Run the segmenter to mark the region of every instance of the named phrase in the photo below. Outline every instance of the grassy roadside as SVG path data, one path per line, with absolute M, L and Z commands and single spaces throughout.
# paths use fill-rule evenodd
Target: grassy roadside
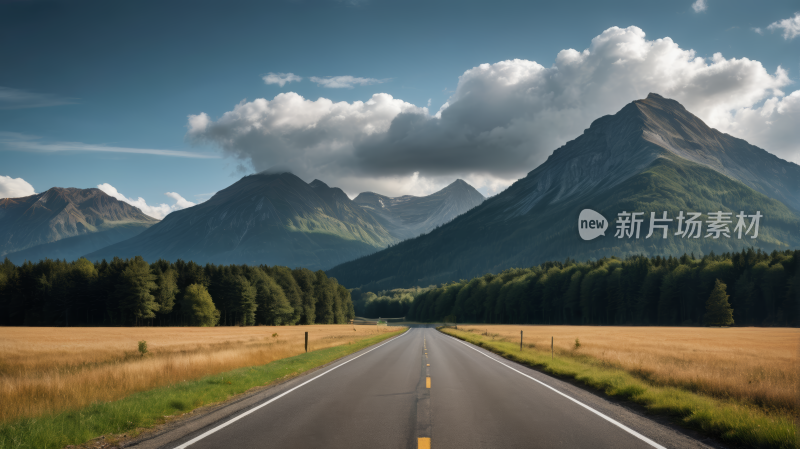
M 631 401 L 644 406 L 653 413 L 667 415 L 684 425 L 715 436 L 726 442 L 753 447 L 791 449 L 800 448 L 797 432 L 792 416 L 780 413 L 768 413 L 752 405 L 702 396 L 678 388 L 655 386 L 623 370 L 602 365 L 600 361 L 577 359 L 560 356 L 551 361 L 551 353 L 526 348 L 520 351 L 519 344 L 500 340 L 494 340 L 490 337 L 453 329 L 439 329 L 444 333 L 484 348 L 510 360 L 540 369 L 547 373 L 574 379 L 588 386 L 602 391 L 607 395 Z
M 97 403 L 82 409 L 0 424 L 0 448 L 38 448 L 60 448 L 72 444 L 81 444 L 100 436 L 109 434 L 134 433 L 140 429 L 163 423 L 173 416 L 187 412 L 199 407 L 223 401 L 235 395 L 243 393 L 254 387 L 261 386 L 292 377 L 340 358 L 397 335 L 403 331 L 395 331 L 374 336 L 349 345 L 342 345 L 315 351 L 275 361 L 264 365 L 244 368 L 131 395 L 119 401 Z

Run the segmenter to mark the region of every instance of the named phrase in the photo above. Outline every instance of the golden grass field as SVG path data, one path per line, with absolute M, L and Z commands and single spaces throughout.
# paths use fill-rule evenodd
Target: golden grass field
M 587 357 L 601 363 L 620 368 L 657 385 L 679 387 L 710 396 L 745 401 L 767 409 L 788 411 L 797 414 L 800 398 L 800 329 L 780 328 L 701 328 L 558 326 L 510 325 L 459 325 L 459 329 L 478 333 L 513 342 L 519 342 L 521 329 L 524 333 L 523 343 L 527 347 L 549 352 L 553 336 L 556 357 Z M 575 349 L 576 337 L 580 342 L 580 349 Z
M 133 393 L 244 367 L 264 364 L 304 352 L 304 332 L 309 331 L 309 351 L 350 343 L 391 329 L 373 326 L 315 325 L 282 327 L 222 327 L 204 328 L 186 327 L 164 328 L 151 327 L 129 328 L 44 328 L 0 327 L 0 422 L 82 407 L 98 401 L 113 401 Z M 138 351 L 139 340 L 147 340 L 148 354 L 142 358 Z

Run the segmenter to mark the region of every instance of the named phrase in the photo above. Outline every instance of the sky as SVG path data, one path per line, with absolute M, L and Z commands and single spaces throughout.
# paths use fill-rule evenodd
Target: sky
M 206 200 L 245 175 L 267 170 L 292 172 L 309 182 L 317 178 L 354 196 L 366 190 L 391 196 L 431 194 L 461 177 L 487 196 L 496 194 L 546 160 L 555 149 L 580 135 L 593 121 L 653 92 L 675 99 L 714 128 L 746 140 L 786 160 L 800 164 L 800 4 L 795 1 L 762 2 L 723 0 L 589 2 L 336 0 L 249 2 L 168 1 L 150 2 L 0 0 L 0 197 L 26 196 L 55 187 L 99 188 L 157 218 Z

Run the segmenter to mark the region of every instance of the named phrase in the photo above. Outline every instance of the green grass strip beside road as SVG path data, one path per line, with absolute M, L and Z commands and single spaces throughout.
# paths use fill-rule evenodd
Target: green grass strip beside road
M 178 415 L 202 406 L 220 402 L 247 391 L 254 387 L 261 386 L 298 375 L 400 334 L 402 331 L 388 332 L 353 343 L 315 351 L 275 361 L 265 365 L 242 368 L 211 376 L 134 394 L 117 401 L 95 404 L 82 409 L 8 423 L 0 423 L 0 448 L 28 449 L 60 448 L 72 444 L 82 444 L 103 435 L 127 433 L 129 436 L 139 430 L 165 422 L 165 416 Z
M 552 362 L 550 351 L 540 351 L 526 348 L 520 351 L 519 343 L 497 340 L 468 332 L 441 327 L 442 332 L 481 347 L 508 359 L 560 377 L 575 379 L 585 385 L 601 391 L 610 396 L 627 400 L 644 406 L 652 413 L 670 416 L 679 423 L 714 436 L 726 442 L 750 447 L 792 449 L 800 448 L 796 427 L 792 417 L 786 414 L 768 413 L 751 405 L 699 395 L 679 388 L 655 386 L 621 369 L 605 366 L 598 361 L 557 356 Z

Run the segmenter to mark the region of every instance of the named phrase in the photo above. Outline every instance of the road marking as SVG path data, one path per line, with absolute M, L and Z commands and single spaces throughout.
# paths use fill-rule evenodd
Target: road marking
M 431 420 L 430 394 L 430 368 L 425 366 L 426 362 L 424 360 L 421 369 L 421 375 L 420 380 L 425 377 L 426 381 L 424 385 L 420 381 L 416 387 L 417 409 L 416 413 L 417 423 L 416 433 L 418 440 L 418 448 L 430 448 L 431 428 L 432 423 Z M 427 330 L 423 331 L 423 337 L 425 340 Z
M 357 356 L 338 365 L 311 379 L 306 381 L 299 385 L 294 387 L 279 395 L 255 407 L 244 413 L 233 418 L 222 424 L 175 448 L 176 449 L 184 449 L 193 444 L 216 432 L 264 407 L 297 389 L 352 361 L 377 349 L 408 334 L 410 330 L 409 329 L 399 336 L 391 339 Z
M 560 395 L 581 406 L 602 418 L 611 423 L 655 448 L 662 449 L 667 449 L 663 446 L 662 446 L 650 439 L 619 422 L 607 416 L 579 401 L 532 377 L 502 362 L 475 348 L 471 345 L 456 338 L 448 335 L 451 338 L 484 356 L 534 381 Z

